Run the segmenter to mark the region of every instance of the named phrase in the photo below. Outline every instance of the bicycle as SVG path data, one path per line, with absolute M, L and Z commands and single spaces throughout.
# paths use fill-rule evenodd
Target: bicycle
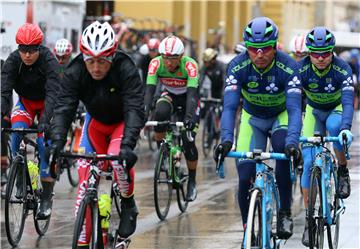
M 75 154 L 68 152 L 63 152 L 59 154 L 59 158 L 84 159 L 91 160 L 89 174 L 87 181 L 87 187 L 85 191 L 84 197 L 81 202 L 79 207 L 75 221 L 74 232 L 72 243 L 72 248 L 74 249 L 78 248 L 78 240 L 82 235 L 81 233 L 84 226 L 85 218 L 89 211 L 92 223 L 91 228 L 91 234 L 89 248 L 93 249 L 104 248 L 102 236 L 100 211 L 98 205 L 98 182 L 96 179 L 99 177 L 106 177 L 107 180 L 112 180 L 112 167 L 108 167 L 107 171 L 100 170 L 97 164 L 99 161 L 114 160 L 119 160 L 119 155 L 93 154 Z M 120 219 L 121 208 L 120 203 L 121 203 L 120 194 L 117 184 L 113 182 L 111 190 L 111 198 L 115 204 L 118 217 Z M 126 240 L 119 241 L 122 246 L 126 249 L 131 239 L 124 239 Z M 114 241 L 113 248 L 119 248 L 120 244 L 116 244 L 118 240 L 115 236 Z M 51 158 L 51 171 L 54 171 L 54 166 L 55 164 Z
M 279 160 L 290 160 L 284 153 L 265 153 L 260 150 L 256 149 L 252 152 L 229 152 L 226 157 L 229 157 L 239 159 L 248 159 L 255 160 L 256 164 L 256 174 L 255 181 L 251 190 L 250 198 L 250 202 L 248 214 L 247 223 L 243 244 L 245 249 L 255 248 L 280 249 L 281 240 L 277 238 L 276 231 L 278 217 L 280 206 L 280 198 L 272 167 L 264 163 L 264 160 L 272 159 Z M 216 173 L 222 178 L 226 177 L 225 176 L 224 166 L 220 156 L 216 168 Z M 294 179 L 293 159 L 291 156 L 290 161 L 290 171 L 291 179 Z
M 23 233 L 25 222 L 30 210 L 32 209 L 35 228 L 37 233 L 42 237 L 46 232 L 50 222 L 50 216 L 45 220 L 38 220 L 36 217 L 37 210 L 39 206 L 41 193 L 40 177 L 38 173 L 36 179 L 31 179 L 28 168 L 28 159 L 27 161 L 28 153 L 27 146 L 34 148 L 34 157 L 40 164 L 40 158 L 38 152 L 38 144 L 25 136 L 26 134 L 39 133 L 38 129 L 15 128 L 3 128 L 2 132 L 16 132 L 22 135 L 19 151 L 12 161 L 10 168 L 8 181 L 5 194 L 5 225 L 7 238 L 10 244 L 14 247 L 16 247 L 20 241 Z M 33 188 L 32 181 L 37 188 Z
M 301 137 L 299 142 L 314 144 L 315 158 L 314 163 L 311 169 L 311 173 L 309 195 L 308 217 L 309 227 L 309 242 L 310 248 L 324 248 L 324 236 L 325 228 L 327 233 L 328 245 L 330 249 L 337 249 L 340 225 L 340 215 L 345 212 L 345 205 L 343 200 L 338 197 L 338 188 L 337 167 L 334 155 L 331 152 L 326 146 L 325 143 L 330 142 L 339 142 L 339 137 L 328 137 L 315 134 L 314 137 Z M 347 145 L 346 136 L 342 138 L 344 142 L 344 149 L 347 159 L 350 159 Z
M 184 127 L 183 122 L 157 121 L 148 121 L 145 126 L 150 126 L 167 125 L 167 131 L 164 141 L 160 144 L 159 153 L 154 171 L 154 197 L 156 213 L 160 220 L 165 220 L 166 217 L 169 211 L 172 197 L 172 190 L 176 189 L 177 200 L 178 206 L 181 212 L 185 212 L 188 206 L 188 202 L 186 198 L 188 175 L 188 171 L 187 167 L 183 167 L 181 163 L 181 156 L 183 152 L 181 136 L 179 128 Z M 193 139 L 189 133 L 187 133 L 189 140 Z
M 204 118 L 204 122 L 202 136 L 202 147 L 205 158 L 208 157 L 209 154 L 212 149 L 214 141 L 216 145 L 217 144 L 219 140 L 220 136 L 220 128 L 221 110 L 222 100 L 220 99 L 208 98 L 201 98 L 201 103 L 202 101 L 205 105 L 206 113 Z

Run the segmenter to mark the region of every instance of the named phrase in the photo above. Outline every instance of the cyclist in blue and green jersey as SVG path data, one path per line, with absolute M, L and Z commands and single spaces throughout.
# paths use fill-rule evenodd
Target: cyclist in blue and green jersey
M 299 155 L 298 143 L 301 127 L 301 85 L 298 64 L 286 54 L 276 49 L 278 34 L 278 29 L 272 20 L 266 17 L 259 17 L 250 21 L 243 34 L 247 51 L 235 57 L 228 65 L 226 85 L 224 92 L 224 104 L 221 122 L 221 136 L 222 142 L 214 151 L 214 160 L 222 159 L 231 150 L 233 143 L 236 112 L 239 105 L 241 94 L 243 98 L 243 108 L 239 133 L 236 147 L 236 151 L 252 151 L 256 149 L 266 150 L 268 136 L 271 135 L 271 142 L 274 151 L 291 155 L 298 159 Z M 292 185 L 290 177 L 289 161 L 277 161 L 275 173 L 280 195 L 280 208 L 277 229 L 277 236 L 282 239 L 287 239 L 293 234 L 293 223 L 291 215 Z M 255 162 L 250 160 L 238 160 L 236 164 L 239 178 L 238 200 L 245 230 L 249 205 L 249 190 L 255 176 Z
M 349 146 L 352 140 L 351 128 L 354 109 L 353 110 L 354 89 L 351 69 L 347 63 L 338 57 L 333 55 L 333 51 L 335 44 L 335 37 L 329 30 L 324 27 L 316 27 L 308 33 L 306 39 L 306 44 L 311 55 L 300 62 L 300 73 L 307 100 L 305 115 L 303 126 L 303 136 L 310 137 L 317 131 L 324 135 L 327 130 L 330 136 L 338 136 L 342 142 L 342 134 L 346 134 Z M 342 144 L 338 143 L 334 143 L 334 148 L 338 161 L 339 194 L 340 198 L 347 198 L 350 194 L 350 179 L 345 156 L 342 148 Z M 302 148 L 304 163 L 304 169 L 301 181 L 303 191 L 304 203 L 307 211 L 310 181 L 311 167 L 315 158 L 313 147 L 309 144 L 303 144 Z M 309 246 L 307 220 L 306 216 L 306 223 L 302 241 L 305 246 Z
M 182 136 L 184 153 L 189 171 L 189 178 L 186 197 L 188 201 L 194 201 L 197 195 L 195 178 L 198 159 L 198 151 L 195 143 L 195 139 L 192 141 L 187 137 L 186 132 L 191 131 L 193 139 L 195 137 L 199 122 L 200 108 L 198 93 L 198 66 L 194 59 L 187 56 L 183 56 L 184 50 L 184 46 L 181 40 L 175 36 L 169 36 L 162 40 L 159 46 L 159 50 L 160 56 L 154 58 L 150 63 L 147 78 L 147 84 L 145 96 L 145 103 L 146 117 L 149 112 L 158 80 L 160 81 L 164 88 L 159 99 L 156 104 L 154 118 L 157 121 L 162 121 L 169 120 L 172 114 L 180 105 L 185 112 L 183 120 L 186 130 L 182 132 Z M 155 128 L 155 139 L 159 145 L 165 136 L 166 128 L 159 126 Z

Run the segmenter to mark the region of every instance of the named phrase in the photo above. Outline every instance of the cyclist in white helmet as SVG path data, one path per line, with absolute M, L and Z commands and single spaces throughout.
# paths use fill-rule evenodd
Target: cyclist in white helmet
M 304 35 L 297 35 L 293 37 L 289 44 L 289 51 L 291 52 L 290 56 L 297 61 L 299 61 L 308 55 L 308 50 L 305 43 L 306 43 L 306 40 Z
M 184 111 L 183 120 L 186 130 L 191 132 L 194 139 L 199 125 L 200 104 L 198 94 L 198 66 L 194 59 L 187 56 L 183 56 L 184 50 L 184 45 L 180 38 L 173 36 L 168 36 L 162 40 L 159 46 L 159 50 L 160 56 L 156 57 L 151 61 L 149 66 L 146 84 L 145 105 L 146 115 L 147 117 L 153 101 L 154 94 L 158 81 L 162 84 L 164 88 L 159 99 L 156 103 L 154 118 L 157 121 L 161 121 L 170 120 L 171 115 L 180 105 Z M 195 140 L 189 141 L 185 131 L 182 131 L 182 136 L 184 153 L 189 171 L 189 178 L 186 197 L 188 201 L 192 201 L 196 199 L 197 194 L 196 187 L 196 171 L 198 159 L 198 151 L 195 144 Z M 166 127 L 155 126 L 155 138 L 159 146 L 165 135 Z
M 117 49 L 118 43 L 113 30 L 109 23 L 101 23 L 97 21 L 87 27 L 83 32 L 80 43 L 81 54 L 74 58 L 64 74 L 62 91 L 58 97 L 51 129 L 52 131 L 51 137 L 53 141 L 50 152 L 56 157 L 65 144 L 67 132 L 77 108 L 80 99 L 87 109 L 79 150 L 87 154 L 91 153 L 119 155 L 119 160 L 111 162 L 114 173 L 114 179 L 120 188 L 121 196 L 121 214 L 118 234 L 121 241 L 128 237 L 135 231 L 138 212 L 134 197 L 134 166 L 137 160 L 137 156 L 133 151 L 144 123 L 144 91 L 138 70 L 129 56 Z M 83 196 L 86 185 L 87 175 L 90 165 L 89 161 L 78 161 L 79 187 L 75 210 L 76 213 Z M 111 198 L 103 198 L 99 197 L 100 216 L 111 211 Z M 89 246 L 90 236 L 87 228 L 84 235 L 78 242 L 79 246 Z M 108 223 L 102 222 L 103 235 L 107 234 Z M 109 164 L 103 164 L 103 170 Z M 122 163 L 125 159 L 126 168 Z M 125 177 L 127 172 L 129 179 Z M 91 222 L 86 219 L 86 223 Z
M 60 65 L 66 65 L 70 62 L 73 48 L 72 44 L 66 39 L 59 39 L 58 41 L 57 39 L 54 49 L 54 53 L 59 62 Z

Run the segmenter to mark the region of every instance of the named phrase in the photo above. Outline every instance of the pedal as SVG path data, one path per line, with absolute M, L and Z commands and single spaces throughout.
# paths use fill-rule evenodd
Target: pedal
M 118 238 L 118 239 L 115 243 L 114 249 L 127 249 L 131 241 L 129 238 L 124 239 Z

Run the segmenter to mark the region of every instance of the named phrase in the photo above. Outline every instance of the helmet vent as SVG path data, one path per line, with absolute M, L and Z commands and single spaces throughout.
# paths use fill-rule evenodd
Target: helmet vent
M 98 50 L 99 43 L 100 37 L 101 36 L 97 35 L 95 41 L 95 49 Z
M 109 39 L 107 38 L 103 43 L 100 49 L 103 49 L 108 42 Z

